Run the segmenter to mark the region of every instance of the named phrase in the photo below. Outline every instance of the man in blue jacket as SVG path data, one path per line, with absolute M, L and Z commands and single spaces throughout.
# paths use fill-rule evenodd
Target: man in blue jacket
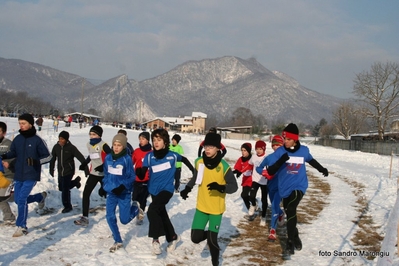
M 44 209 L 44 201 L 47 195 L 47 192 L 38 193 L 30 196 L 30 194 L 37 181 L 40 181 L 41 165 L 47 163 L 51 160 L 51 156 L 46 144 L 36 133 L 33 116 L 29 114 L 22 114 L 18 119 L 20 128 L 19 132 L 20 134 L 16 136 L 11 145 L 10 151 L 2 155 L 2 159 L 10 159 L 15 158 L 14 191 L 15 202 L 18 207 L 18 214 L 16 222 L 17 229 L 13 235 L 13 238 L 28 234 L 27 224 L 28 204 L 32 202 L 39 202 L 38 209 Z

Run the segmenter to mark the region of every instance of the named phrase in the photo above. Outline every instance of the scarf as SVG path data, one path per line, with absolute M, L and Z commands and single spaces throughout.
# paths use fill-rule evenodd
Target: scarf
M 155 148 L 153 151 L 154 155 L 157 159 L 161 159 L 164 158 L 169 151 L 169 147 L 164 148 L 159 150 L 155 150 Z
M 143 146 L 139 145 L 140 150 L 143 151 L 147 151 L 151 150 L 152 146 L 151 148 L 151 144 L 147 143 L 149 144 L 147 144 Z
M 127 150 L 126 148 L 122 150 L 119 154 L 115 154 L 113 150 L 111 153 L 113 161 L 114 160 L 116 160 L 122 157 L 127 154 Z
M 19 130 L 19 133 L 26 138 L 32 137 L 32 136 L 36 135 L 36 131 L 35 127 L 33 127 L 25 131 L 23 131 Z
M 90 139 L 89 144 L 90 142 L 90 145 L 94 146 L 95 145 L 99 143 L 99 141 L 100 143 L 102 139 L 100 138 L 92 138 L 94 139 Z
M 250 159 L 252 156 L 252 154 L 249 154 L 249 156 L 245 157 L 242 156 L 241 159 L 242 162 L 246 162 L 246 161 L 250 160 Z
M 213 158 L 209 157 L 206 156 L 205 152 L 204 152 L 202 157 L 205 165 L 208 169 L 213 169 L 217 167 L 221 161 L 222 157 L 221 151 L 218 151 L 216 155 Z

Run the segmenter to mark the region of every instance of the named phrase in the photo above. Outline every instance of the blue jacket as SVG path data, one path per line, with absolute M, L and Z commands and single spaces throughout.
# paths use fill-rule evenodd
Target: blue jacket
M 24 181 L 31 180 L 40 181 L 41 171 L 41 165 L 49 162 L 52 157 L 46 144 L 43 139 L 36 135 L 37 134 L 27 137 L 20 134 L 13 139 L 11 146 L 10 151 L 6 153 L 6 158 L 9 159 L 15 158 L 15 171 L 14 180 L 19 181 Z M 34 166 L 28 166 L 27 160 L 30 156 L 34 161 Z
M 295 190 L 301 190 L 305 194 L 308 187 L 308 180 L 306 172 L 306 164 L 304 163 L 311 161 L 313 158 L 309 151 L 308 147 L 301 145 L 298 150 L 292 151 L 287 149 L 283 146 L 279 148 L 273 153 L 270 155 L 271 159 L 270 164 L 271 165 L 277 161 L 284 153 L 287 153 L 290 158 L 277 172 L 276 174 L 278 177 L 278 189 L 280 194 L 282 198 L 286 198 Z
M 272 158 L 272 154 L 270 154 L 264 158 L 260 165 L 256 167 L 256 170 L 258 174 L 262 175 L 263 170 L 266 169 L 267 169 L 267 167 L 271 165 L 270 162 L 270 161 Z M 278 189 L 278 176 L 276 173 L 271 180 L 268 180 L 267 184 L 269 192 L 270 191 L 277 191 Z
M 124 185 L 126 189 L 124 192 L 131 193 L 133 188 L 133 184 L 136 176 L 133 165 L 131 157 L 127 154 L 115 160 L 113 158 L 111 153 L 105 157 L 103 168 L 104 169 L 103 188 L 107 193 L 111 193 L 113 189 L 117 188 L 121 185 Z

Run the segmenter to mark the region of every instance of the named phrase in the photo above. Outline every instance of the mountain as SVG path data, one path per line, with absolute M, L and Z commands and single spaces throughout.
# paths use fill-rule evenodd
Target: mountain
M 168 116 L 189 115 L 194 111 L 202 112 L 220 119 L 228 118 L 239 107 L 244 107 L 250 109 L 254 115 L 262 115 L 269 120 L 281 119 L 285 121 L 292 121 L 297 123 L 316 124 L 323 118 L 330 121 L 332 112 L 339 104 L 341 99 L 313 91 L 302 86 L 294 79 L 286 74 L 276 71 L 270 71 L 253 58 L 246 60 L 232 56 L 186 62 L 161 75 L 141 81 L 129 79 L 127 75 L 122 75 L 110 79 L 96 86 L 86 80 L 84 87 L 83 100 L 84 110 L 91 108 L 101 111 L 103 116 L 110 116 L 122 121 L 141 120 L 147 120 L 157 116 Z M 20 60 L 6 59 L 0 58 L 0 88 L 15 91 L 26 91 L 51 102 L 52 104 L 65 110 L 72 108 L 81 111 L 82 99 L 82 77 L 60 71 L 41 65 Z

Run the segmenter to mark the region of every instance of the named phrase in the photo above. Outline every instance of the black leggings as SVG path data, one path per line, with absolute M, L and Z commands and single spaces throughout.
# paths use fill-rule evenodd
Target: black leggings
M 295 237 L 299 236 L 298 235 L 298 230 L 296 226 L 297 224 L 297 217 L 296 213 L 297 207 L 303 196 L 304 195 L 302 191 L 298 190 L 294 190 L 287 198 L 283 198 L 283 205 L 287 218 L 287 228 L 288 240 L 289 240 L 293 241 Z
M 83 216 L 88 217 L 89 210 L 90 204 L 90 196 L 96 185 L 99 183 L 102 185 L 103 176 L 98 176 L 90 174 L 86 182 L 83 193 L 82 206 L 83 210 L 82 211 Z
M 256 204 L 256 195 L 259 188 L 261 189 L 261 193 L 262 211 L 262 217 L 265 217 L 268 205 L 268 200 L 267 202 L 268 194 L 268 189 L 267 185 L 262 185 L 256 182 L 252 182 L 252 185 L 250 193 L 250 201 L 253 206 L 257 205 Z
M 210 231 L 206 231 L 198 229 L 192 229 L 191 232 L 191 238 L 192 242 L 197 244 L 201 242 L 206 239 L 207 239 L 207 245 L 208 243 L 210 254 L 211 252 L 212 265 L 219 265 L 219 260 L 220 248 L 218 244 L 217 239 L 218 233 Z

